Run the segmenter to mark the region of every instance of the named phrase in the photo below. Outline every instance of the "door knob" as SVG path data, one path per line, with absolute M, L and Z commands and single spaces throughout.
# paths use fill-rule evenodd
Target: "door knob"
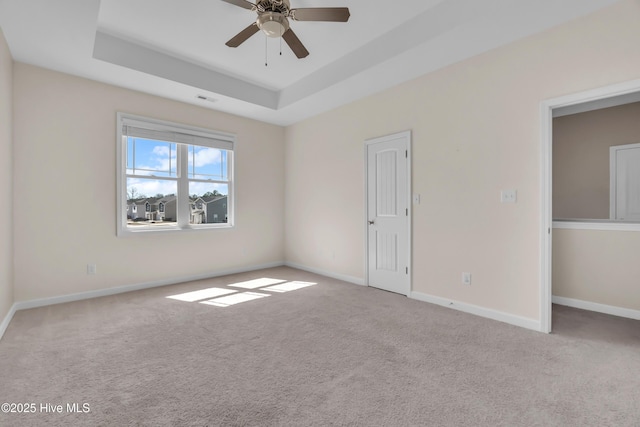
M 368 221 L 369 225 L 373 225 L 374 224 L 374 220 L 370 220 Z

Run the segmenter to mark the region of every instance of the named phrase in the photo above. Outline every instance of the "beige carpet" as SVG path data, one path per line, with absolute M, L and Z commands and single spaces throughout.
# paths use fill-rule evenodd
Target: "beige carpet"
M 349 284 L 289 268 L 267 270 L 18 312 L 0 343 L 0 402 L 36 404 L 36 413 L 0 413 L 1 426 L 130 426 L 339 426 L 640 426 L 640 322 L 562 307 L 554 307 L 554 334 L 546 335 L 421 302 L 379 290 Z M 176 295 L 207 289 L 201 294 Z M 60 404 L 63 413 L 51 413 Z M 197 302 L 204 297 L 214 305 Z

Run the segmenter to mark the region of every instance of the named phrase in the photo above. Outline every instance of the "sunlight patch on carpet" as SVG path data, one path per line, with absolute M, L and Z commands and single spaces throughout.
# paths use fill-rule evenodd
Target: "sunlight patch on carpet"
M 220 307 L 226 307 L 249 301 L 271 296 L 268 294 L 264 294 L 253 292 L 244 292 L 238 294 L 230 295 L 206 301 L 202 301 L 199 303 L 203 304 L 212 305 Z
M 226 307 L 266 297 L 276 295 L 265 293 L 260 293 L 255 291 L 266 291 L 274 293 L 284 293 L 309 287 L 319 284 L 314 282 L 294 281 L 290 281 L 265 277 L 221 286 L 233 287 L 248 290 L 246 291 L 224 288 L 226 287 L 214 287 L 167 296 L 165 298 L 181 301 L 220 307 Z
M 311 286 L 317 285 L 317 283 L 309 282 L 294 281 L 267 287 L 260 290 L 277 292 L 282 293 L 296 290 Z
M 189 302 L 194 302 L 198 301 L 217 297 L 234 293 L 238 291 L 226 289 L 213 287 L 213 288 L 204 289 L 175 295 L 167 296 L 166 298 Z
M 276 284 L 286 282 L 286 280 L 267 278 L 258 278 L 260 279 L 249 280 L 251 281 L 240 282 L 228 285 L 228 286 L 246 289 L 254 289 Z

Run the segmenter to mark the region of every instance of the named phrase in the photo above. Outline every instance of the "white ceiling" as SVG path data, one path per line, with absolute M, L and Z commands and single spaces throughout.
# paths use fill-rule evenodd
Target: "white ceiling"
M 284 42 L 281 56 L 279 39 L 267 39 L 259 32 L 238 48 L 229 48 L 224 43 L 255 20 L 255 12 L 216 0 L 0 0 L 0 24 L 15 60 L 103 82 L 281 125 L 288 125 L 443 67 L 447 65 L 552 27 L 616 2 L 617 0 L 406 0 L 291 0 L 291 8 L 348 6 L 352 15 L 348 23 L 314 22 L 291 22 L 292 28 L 310 52 L 307 58 L 297 59 Z M 269 65 L 265 67 L 265 46 Z M 209 100 L 198 99 L 198 95 L 206 96 Z

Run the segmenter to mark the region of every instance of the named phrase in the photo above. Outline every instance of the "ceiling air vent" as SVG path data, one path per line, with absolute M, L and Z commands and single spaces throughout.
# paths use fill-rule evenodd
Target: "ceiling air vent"
M 211 102 L 213 102 L 211 103 L 218 101 L 214 98 L 209 97 L 202 95 L 197 95 L 196 98 L 200 100 Z

